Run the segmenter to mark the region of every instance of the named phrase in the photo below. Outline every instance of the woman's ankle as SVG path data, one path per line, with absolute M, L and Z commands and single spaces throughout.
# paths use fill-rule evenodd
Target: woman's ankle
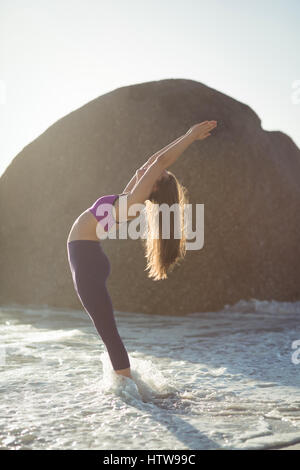
M 131 373 L 130 372 L 130 368 L 125 368 L 127 369 L 115 370 L 115 371 L 117 374 L 122 375 L 128 377 L 132 379 Z

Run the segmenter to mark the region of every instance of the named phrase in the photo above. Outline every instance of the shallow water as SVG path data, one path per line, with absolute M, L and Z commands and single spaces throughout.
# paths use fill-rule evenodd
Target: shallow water
M 115 312 L 120 334 L 129 352 L 134 381 L 115 375 L 105 349 L 86 313 L 79 311 L 44 309 L 0 308 L 1 347 L 0 352 L 0 449 L 216 449 L 260 449 L 300 442 L 300 356 L 291 344 L 300 339 L 299 321 L 300 303 L 259 302 L 254 300 L 240 303 L 216 313 L 192 314 L 185 317 L 153 316 L 120 312 Z

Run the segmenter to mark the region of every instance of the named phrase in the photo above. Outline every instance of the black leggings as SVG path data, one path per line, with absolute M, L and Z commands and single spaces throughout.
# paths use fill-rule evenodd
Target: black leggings
M 113 310 L 112 302 L 106 286 L 106 281 L 110 272 L 110 262 L 103 249 L 100 242 L 95 240 L 71 240 L 67 245 L 69 262 L 75 289 L 80 300 L 84 308 L 91 318 L 95 326 L 107 349 L 114 370 L 126 369 L 130 367 L 128 354 L 118 332 Z

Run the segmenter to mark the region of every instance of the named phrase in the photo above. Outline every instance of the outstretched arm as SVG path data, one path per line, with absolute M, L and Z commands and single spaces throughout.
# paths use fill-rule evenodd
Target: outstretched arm
M 131 191 L 141 178 L 152 163 L 159 157 L 164 156 L 163 160 L 164 162 L 164 168 L 169 167 L 182 154 L 186 147 L 190 145 L 186 136 L 189 135 L 193 135 L 195 140 L 203 140 L 210 135 L 211 130 L 213 130 L 217 125 L 217 121 L 205 121 L 191 127 L 186 134 L 177 138 L 162 149 L 153 154 L 136 172 L 126 187 L 123 192 L 127 192 Z M 182 145 L 177 146 L 178 142 Z
M 122 194 L 130 192 L 136 184 L 141 178 L 150 165 L 155 161 L 157 157 L 167 150 L 176 143 L 183 137 L 181 136 L 174 141 L 170 143 L 162 149 L 161 149 L 155 153 L 150 157 L 147 160 L 141 167 L 137 169 L 135 173 L 124 189 L 123 188 Z
M 141 168 L 146 170 L 155 160 L 155 159 L 174 145 L 180 140 L 181 140 L 182 136 L 180 136 L 175 140 L 170 143 L 162 149 L 161 149 L 152 155 Z
M 165 169 L 172 165 L 180 156 L 189 145 L 196 140 L 203 140 L 211 135 L 211 131 L 217 126 L 217 121 L 205 121 L 191 127 L 186 133 L 165 149 L 160 152 L 157 160 L 160 161 L 164 169 Z
M 128 183 L 124 189 L 123 188 L 122 194 L 125 193 L 127 193 L 131 191 L 135 185 L 138 179 L 137 180 L 138 176 L 137 178 L 137 172 L 136 172 Z
M 151 157 L 153 161 L 147 168 L 131 190 L 127 197 L 127 211 L 134 204 L 144 204 L 145 201 L 149 196 L 156 181 L 160 176 L 163 170 L 169 167 L 177 160 L 187 147 L 188 147 L 196 140 L 202 140 L 209 136 L 211 131 L 217 125 L 216 121 L 205 121 L 205 122 L 192 126 L 187 132 L 187 133 L 180 137 L 160 151 L 155 154 Z M 116 206 L 116 212 L 118 208 L 118 200 Z M 147 162 L 150 163 L 150 158 Z

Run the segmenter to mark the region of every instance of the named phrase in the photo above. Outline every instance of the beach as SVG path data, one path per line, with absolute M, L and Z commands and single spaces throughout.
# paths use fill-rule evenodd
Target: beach
M 300 433 L 300 382 L 298 370 L 300 366 L 292 361 L 292 343 L 298 339 L 297 333 L 300 303 L 265 302 L 253 300 L 226 307 L 218 312 L 195 313 L 182 317 L 163 316 L 115 312 L 118 328 L 129 353 L 134 381 L 117 376 L 112 370 L 108 356 L 87 315 L 84 311 L 11 307 L 2 307 L 0 311 L 3 345 L 1 359 L 0 449 L 24 449 L 171 449 L 214 450 L 299 449 Z

